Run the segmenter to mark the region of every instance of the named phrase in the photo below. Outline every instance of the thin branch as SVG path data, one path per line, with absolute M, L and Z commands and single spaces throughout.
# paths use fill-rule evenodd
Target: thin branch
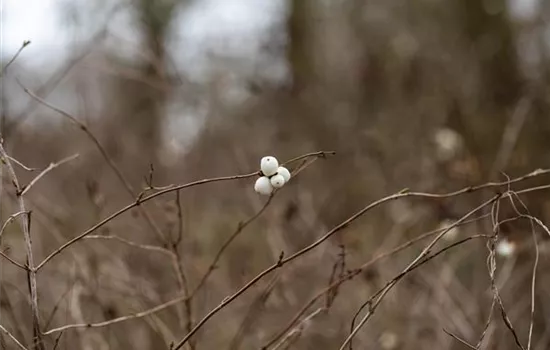
M 32 241 L 30 231 L 30 215 L 26 209 L 24 199 L 19 193 L 21 193 L 21 188 L 13 167 L 1 142 L 0 143 L 0 156 L 4 159 L 6 167 L 11 178 L 12 182 L 15 187 L 17 195 L 17 200 L 19 204 L 19 211 L 27 213 L 24 218 L 20 218 L 20 223 L 23 233 L 26 248 L 28 269 L 27 270 L 27 277 L 31 299 L 31 308 L 33 320 L 33 326 L 34 336 L 38 350 L 44 350 L 44 344 L 41 337 L 40 324 L 40 317 L 38 303 L 38 297 L 36 277 L 36 270 L 34 266 L 34 262 L 32 246 Z
M 136 201 L 119 210 L 93 226 L 76 237 L 70 240 L 54 251 L 43 260 L 36 268 L 36 270 L 40 270 L 46 263 L 70 246 L 124 213 L 135 207 L 139 206 L 143 203 L 168 193 L 176 191 L 209 183 L 224 181 L 229 181 L 254 177 L 260 175 L 259 171 L 242 175 L 237 175 L 213 178 L 209 178 L 188 183 L 180 185 L 171 186 L 147 196 L 137 198 Z M 303 157 L 312 157 L 316 156 L 319 157 L 324 152 L 318 152 L 300 156 Z
M 0 256 L 1 256 L 17 267 L 23 269 L 23 270 L 28 272 L 29 270 L 30 269 L 26 266 L 14 260 L 6 254 L 1 250 L 0 251 Z
M 90 236 L 83 237 L 83 239 L 108 240 L 115 240 L 130 246 L 145 250 L 154 251 L 167 255 L 171 258 L 173 258 L 173 253 L 169 250 L 163 247 L 150 245 L 140 244 L 123 238 L 118 236 L 112 235 L 107 236 L 103 235 L 88 235 Z
M 262 208 L 247 220 L 239 223 L 237 228 L 226 240 L 219 250 L 205 273 L 196 287 L 191 294 L 191 298 L 199 291 L 213 271 L 215 270 L 219 261 L 221 257 L 225 251 L 233 241 L 242 231 L 259 217 L 267 208 L 271 202 L 274 195 L 271 195 L 262 207 Z
M 343 229 L 368 211 L 386 202 L 400 198 L 407 197 L 447 198 L 488 188 L 497 188 L 515 183 L 544 174 L 550 173 L 550 169 L 538 169 L 522 176 L 505 182 L 490 182 L 480 185 L 467 187 L 454 192 L 443 194 L 435 194 L 427 193 L 402 191 L 376 201 L 370 204 L 328 232 L 312 244 L 306 247 L 287 258 L 282 258 L 274 264 L 257 275 L 232 295 L 225 298 L 222 302 L 203 317 L 191 332 L 190 332 L 176 344 L 174 350 L 180 349 L 191 336 L 195 333 L 213 316 L 225 307 L 251 287 L 258 281 L 267 275 L 288 263 L 314 249 L 339 231 Z M 436 238 L 438 240 L 448 231 L 445 231 Z M 539 189 L 546 189 L 550 187 L 548 186 Z M 496 196 L 489 203 L 500 196 Z M 523 190 L 523 192 L 528 192 L 528 190 Z
M 8 155 L 8 159 L 12 161 L 13 163 L 17 165 L 23 169 L 27 171 L 32 172 L 39 170 L 38 168 L 32 168 L 25 165 L 21 162 L 14 158 Z
M 400 245 L 389 251 L 377 255 L 357 268 L 352 270 L 325 288 L 320 291 L 305 304 L 279 333 L 271 338 L 269 342 L 262 346 L 262 350 L 268 349 L 270 347 L 289 331 L 302 315 L 318 300 L 323 296 L 341 284 L 354 278 L 365 270 L 378 262 L 404 250 L 414 244 L 443 231 L 448 231 L 455 227 L 461 226 L 481 220 L 490 216 L 488 214 L 457 224 L 456 222 L 451 225 L 427 232 L 416 237 Z
M 23 196 L 44 176 L 49 172 L 60 166 L 65 163 L 66 163 L 75 159 L 80 155 L 76 154 L 69 157 L 65 158 L 58 162 L 54 163 L 52 163 L 38 175 L 27 185 L 22 188 L 22 193 L 21 191 L 20 195 Z
M 26 40 L 24 41 L 23 41 L 22 45 L 14 55 L 10 61 L 3 67 L 1 73 L 0 72 L 0 77 L 3 77 L 5 73 L 6 73 L 8 68 L 17 58 L 20 54 L 27 46 L 31 44 L 31 41 L 27 40 Z
M 158 312 L 181 302 L 187 299 L 183 296 L 178 297 L 152 308 L 144 311 L 132 314 L 101 322 L 93 323 L 86 323 L 72 324 L 66 325 L 56 328 L 50 329 L 42 334 L 47 335 L 71 329 L 82 328 L 97 328 L 104 327 L 134 319 L 142 318 Z
M 21 350 L 28 350 L 21 342 L 17 340 L 17 338 L 10 333 L 4 326 L 0 325 L 0 331 L 1 331 L 7 335 Z
M 124 187 L 127 193 L 134 199 L 136 195 L 132 187 L 122 173 L 122 172 L 107 153 L 107 152 L 103 146 L 91 131 L 85 124 L 69 113 L 49 103 L 35 94 L 18 82 L 24 91 L 31 97 L 38 102 L 58 113 L 67 118 L 75 124 L 82 130 L 83 130 L 96 147 L 102 156 Z M 150 214 L 143 207 L 139 207 L 138 209 L 145 219 L 147 223 L 156 235 L 159 240 L 163 242 L 165 238 L 160 229 L 154 222 Z
M 477 347 L 472 345 L 463 339 L 452 333 L 443 328 L 443 331 L 447 334 L 461 343 L 469 348 L 474 350 L 478 350 L 478 348 Z
M 265 288 L 259 293 L 255 299 L 250 305 L 246 314 L 231 341 L 228 346 L 228 350 L 238 350 L 241 346 L 242 340 L 244 335 L 248 333 L 253 325 L 258 323 L 258 316 L 264 308 L 265 304 L 269 297 L 272 293 L 280 278 L 280 274 L 275 274 L 271 280 L 267 283 Z
M 26 212 L 20 211 L 22 212 L 18 212 L 9 216 L 7 220 L 5 221 L 0 230 L 0 240 L 4 232 L 8 225 L 14 221 L 17 217 L 24 214 L 28 214 L 28 212 Z
M 344 350 L 356 334 L 373 315 L 377 307 L 381 302 L 389 291 L 394 287 L 401 278 L 417 267 L 428 255 L 430 251 L 435 245 L 449 230 L 445 230 L 438 234 L 421 252 L 401 273 L 389 282 L 388 282 L 384 288 L 380 290 L 378 297 L 371 297 L 368 301 L 363 304 L 363 306 L 370 306 L 366 314 L 348 336 L 339 349 Z M 495 196 L 469 212 L 457 221 L 459 223 L 464 221 L 469 217 L 482 209 L 496 201 L 500 198 L 500 194 Z M 376 301 L 372 301 L 376 298 Z M 458 242 L 463 242 L 463 240 Z
M 512 206 L 516 213 L 522 217 L 528 218 L 531 226 L 531 230 L 533 241 L 535 248 L 535 260 L 533 264 L 531 283 L 531 299 L 530 322 L 529 326 L 528 339 L 527 350 L 530 350 L 532 345 L 532 339 L 534 323 L 535 309 L 536 277 L 540 254 L 538 242 L 534 223 L 541 223 L 541 227 L 549 233 L 548 229 L 542 222 L 531 215 L 528 208 L 524 202 L 513 192 L 511 192 L 527 213 L 528 214 L 522 214 L 516 207 L 512 196 L 509 197 Z
M 281 340 L 272 350 L 276 350 L 280 348 L 288 342 L 292 341 L 296 341 L 303 332 L 308 325 L 310 325 L 311 321 L 316 317 L 327 310 L 325 307 L 320 307 L 314 311 L 306 317 L 293 329 L 286 334 Z

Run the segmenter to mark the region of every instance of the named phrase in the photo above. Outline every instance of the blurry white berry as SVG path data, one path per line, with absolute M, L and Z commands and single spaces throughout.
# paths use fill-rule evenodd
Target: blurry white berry
M 276 188 L 280 188 L 285 184 L 285 180 L 283 176 L 279 174 L 272 176 L 270 180 L 272 186 Z
M 291 173 L 290 172 L 287 168 L 280 166 L 277 170 L 277 174 L 281 175 L 284 179 L 285 184 L 286 183 L 289 181 L 291 177 Z
M 463 139 L 461 135 L 457 132 L 449 128 L 441 128 L 435 132 L 434 136 L 434 140 L 436 145 L 436 150 L 437 156 L 440 160 L 445 161 L 451 160 L 454 157 L 460 152 L 463 147 Z
M 509 257 L 513 255 L 515 253 L 516 247 L 515 243 L 508 240 L 508 239 L 504 239 L 499 241 L 496 247 L 496 253 L 501 256 L 504 257 Z
M 276 173 L 279 166 L 279 164 L 276 158 L 271 156 L 266 156 L 261 159 L 261 170 L 264 176 L 271 176 L 275 174 Z
M 269 195 L 273 192 L 273 187 L 269 178 L 265 176 L 262 176 L 256 180 L 254 187 L 254 190 L 258 193 L 264 195 Z

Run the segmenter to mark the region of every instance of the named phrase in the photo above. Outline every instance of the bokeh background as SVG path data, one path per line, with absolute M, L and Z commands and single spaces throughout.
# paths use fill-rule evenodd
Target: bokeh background
M 212 274 L 188 303 L 180 303 L 153 314 L 103 327 L 72 329 L 44 337 L 47 349 L 166 349 L 217 304 L 279 258 L 281 251 L 290 256 L 372 201 L 403 189 L 438 193 L 527 173 L 550 164 L 550 26 L 550 2 L 543 0 L 342 0 L 144 0 L 58 1 L 4 0 L 2 16 L 2 63 L 4 67 L 26 39 L 32 41 L 2 75 L 1 132 L 8 153 L 27 167 L 41 169 L 70 155 L 80 155 L 47 174 L 24 197 L 31 212 L 34 259 L 40 261 L 59 246 L 132 201 L 145 188 L 153 166 L 153 185 L 158 186 L 257 171 L 260 157 L 273 154 L 281 161 L 310 152 L 333 149 L 337 155 L 312 163 L 277 194 L 264 212 L 242 231 L 225 250 Z M 263 207 L 267 199 L 253 192 L 253 178 L 202 185 L 162 196 L 108 223 L 93 235 L 115 236 L 137 244 L 161 247 L 177 256 L 182 274 L 175 273 L 169 253 L 144 249 L 113 239 L 85 239 L 50 261 L 37 275 L 43 331 L 67 324 L 100 322 L 146 310 L 196 288 L 226 239 Z M 420 235 L 453 222 L 491 196 L 490 190 L 447 199 L 403 199 L 378 207 L 304 257 L 265 278 L 206 323 L 192 339 L 192 349 L 259 349 L 268 343 L 316 293 L 325 288 L 345 255 L 345 269 L 354 269 L 376 256 Z M 467 349 L 442 329 L 476 344 L 485 326 L 492 301 L 485 240 L 474 240 L 451 250 L 402 279 L 354 340 L 354 349 Z M 329 308 L 325 297 L 311 306 L 280 349 L 337 349 L 347 336 L 353 316 L 362 303 L 413 260 L 426 240 L 377 263 L 342 285 Z M 506 311 L 525 347 L 531 315 L 531 283 L 535 249 L 529 220 L 515 220 L 501 227 L 496 279 Z M 27 282 L 25 272 L 1 260 L 0 323 L 30 349 L 34 348 Z M 550 247 L 547 234 L 537 228 L 540 254 L 535 295 L 536 308 L 531 349 L 550 349 Z M 517 349 L 513 337 L 496 310 L 482 349 Z M 25 261 L 26 254 L 20 226 L 11 223 L 2 234 L 1 250 L 17 261 Z M 532 215 L 547 223 L 550 218 L 548 191 L 521 196 Z M 475 234 L 491 234 L 491 221 L 484 220 L 450 231 L 445 243 Z M 11 180 L 4 174 L 1 207 L 2 222 L 18 210 Z M 31 98 L 21 86 L 83 122 L 105 152 L 67 118 Z M 38 173 L 15 165 L 21 183 L 29 183 Z M 520 183 L 515 188 L 549 184 L 546 176 Z M 515 216 L 512 206 L 502 205 L 500 219 Z M 0 332 L 0 347 L 17 348 L 6 335 Z

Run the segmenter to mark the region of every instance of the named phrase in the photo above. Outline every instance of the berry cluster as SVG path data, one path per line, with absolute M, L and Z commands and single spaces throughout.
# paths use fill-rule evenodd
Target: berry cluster
M 286 183 L 290 180 L 291 175 L 288 169 L 282 166 L 280 166 L 276 158 L 272 156 L 267 156 L 262 158 L 260 164 L 261 168 L 262 176 L 255 181 L 254 190 L 258 193 L 264 195 L 269 195 L 273 192 L 275 188 L 280 188 Z

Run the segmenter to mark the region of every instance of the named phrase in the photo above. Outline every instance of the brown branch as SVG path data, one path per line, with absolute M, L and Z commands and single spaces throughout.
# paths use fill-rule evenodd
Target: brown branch
M 378 306 L 390 290 L 398 283 L 401 278 L 417 267 L 428 255 L 430 251 L 437 243 L 450 229 L 447 229 L 437 235 L 422 251 L 400 274 L 387 283 L 385 287 L 364 303 L 362 308 L 365 306 L 370 306 L 366 314 L 345 340 L 339 349 L 344 350 L 346 347 L 357 333 L 372 316 Z M 469 212 L 457 221 L 458 223 L 462 222 L 475 213 L 498 200 L 501 196 L 497 195 L 485 202 Z
M 277 335 L 273 336 L 269 342 L 262 346 L 262 350 L 268 349 L 270 347 L 289 331 L 305 312 L 318 300 L 323 296 L 341 284 L 354 278 L 368 268 L 380 261 L 402 251 L 420 241 L 446 230 L 447 232 L 453 228 L 475 222 L 488 217 L 490 215 L 482 215 L 482 216 L 456 224 L 456 222 L 448 226 L 424 233 L 400 245 L 389 251 L 379 254 L 363 264 L 359 267 L 352 270 L 325 288 L 320 291 L 305 304 L 300 311 L 296 313 L 294 317 L 288 323 Z
M 527 350 L 531 350 L 534 323 L 535 309 L 536 276 L 539 260 L 540 255 L 538 242 L 537 237 L 535 230 L 535 223 L 539 224 L 546 232 L 550 234 L 550 232 L 546 226 L 538 219 L 531 215 L 528 208 L 524 202 L 513 192 L 509 192 L 513 195 L 509 197 L 511 203 L 514 210 L 520 217 L 524 217 L 529 219 L 533 241 L 535 248 L 535 260 L 533 264 L 531 283 L 531 299 L 530 322 L 529 326 L 528 339 Z M 512 196 L 514 196 L 528 214 L 521 213 L 517 208 L 515 204 Z
M 17 58 L 20 54 L 27 46 L 31 44 L 31 41 L 27 40 L 26 40 L 24 41 L 23 41 L 22 45 L 14 55 L 10 61 L 3 67 L 1 73 L 0 72 L 0 77 L 3 77 L 5 73 L 6 73 L 8 68 Z
M 21 162 L 14 158 L 8 155 L 8 159 L 10 159 L 13 163 L 17 165 L 23 169 L 27 171 L 32 172 L 39 170 L 38 168 L 32 168 L 27 166 Z
M 36 273 L 37 271 L 34 266 L 34 260 L 32 246 L 32 241 L 30 231 L 30 215 L 26 209 L 25 203 L 23 198 L 20 194 L 21 190 L 18 179 L 12 166 L 7 153 L 4 148 L 2 143 L 0 140 L 0 156 L 3 158 L 10 177 L 15 188 L 20 212 L 26 213 L 25 217 L 20 217 L 20 223 L 24 238 L 27 257 L 27 262 L 28 266 L 27 273 L 27 278 L 31 299 L 31 308 L 33 320 L 33 330 L 34 336 L 38 350 L 44 350 L 44 346 L 41 335 L 40 326 L 40 317 L 38 303 L 38 297 L 36 277 Z
M 1 250 L 0 251 L 0 256 L 1 256 L 17 267 L 23 269 L 23 270 L 28 272 L 29 270 L 30 269 L 26 266 L 16 261 L 10 257 Z
M 8 331 L 4 326 L 0 325 L 0 331 L 1 331 L 9 337 L 21 350 L 28 350 L 21 342 L 17 340 L 17 338 Z
M 467 187 L 454 192 L 443 194 L 436 194 L 416 192 L 408 192 L 405 190 L 373 202 L 328 232 L 312 244 L 306 247 L 287 258 L 282 258 L 274 264 L 257 275 L 232 295 L 225 298 L 222 302 L 203 317 L 190 333 L 189 333 L 176 344 L 174 350 L 180 349 L 190 337 L 200 329 L 209 319 L 255 284 L 258 281 L 275 270 L 314 249 L 339 231 L 343 229 L 371 209 L 389 201 L 405 197 L 445 198 L 456 196 L 488 188 L 497 188 L 515 183 L 544 174 L 550 173 L 550 169 L 539 169 L 522 176 L 508 181 L 500 182 L 490 182 L 480 185 Z M 446 231 L 436 237 L 438 241 L 446 232 Z M 550 188 L 550 186 L 541 186 L 540 190 Z M 517 193 L 521 193 L 529 192 L 529 188 L 528 190 L 517 191 Z M 492 199 L 489 203 L 497 199 Z M 393 287 L 392 285 L 387 291 Z
M 271 202 L 274 195 L 273 193 L 268 199 L 259 211 L 245 221 L 239 223 L 235 231 L 229 236 L 221 247 L 218 251 L 216 255 L 198 284 L 191 294 L 191 297 L 195 296 L 198 291 L 199 291 L 213 271 L 215 270 L 219 261 L 221 257 L 225 251 L 237 236 L 249 225 L 259 217 L 267 208 Z
M 0 230 L 0 240 L 4 232 L 8 225 L 12 222 L 19 216 L 25 214 L 29 214 L 26 212 L 21 212 L 18 212 L 9 216 L 7 220 L 5 221 Z
M 36 176 L 28 185 L 22 187 L 22 191 L 21 191 L 20 195 L 23 196 L 44 176 L 49 172 L 62 165 L 62 164 L 66 163 L 75 159 L 80 155 L 76 154 L 69 157 L 65 158 L 58 162 L 54 163 L 50 163 L 50 165 Z
M 134 190 L 128 181 L 124 176 L 122 172 L 108 154 L 103 146 L 87 126 L 78 119 L 69 113 L 51 104 L 38 96 L 25 87 L 19 82 L 19 84 L 28 95 L 38 102 L 67 118 L 75 124 L 82 130 L 83 130 L 96 147 L 104 159 L 120 181 L 131 198 L 135 198 Z M 165 238 L 160 229 L 154 222 L 150 214 L 143 207 L 139 207 L 138 209 L 145 219 L 147 223 L 161 242 L 164 242 Z
M 303 332 L 305 328 L 309 325 L 313 319 L 327 310 L 326 307 L 320 307 L 311 313 L 306 317 L 293 329 L 286 334 L 281 340 L 278 344 L 276 344 L 273 350 L 276 350 L 280 348 L 288 342 L 293 342 L 297 340 Z
M 157 306 L 144 311 L 132 314 L 101 322 L 93 323 L 86 323 L 72 324 L 66 325 L 56 328 L 50 329 L 42 334 L 47 335 L 71 329 L 82 328 L 97 328 L 104 327 L 134 319 L 142 318 L 152 314 L 156 313 L 181 302 L 185 300 L 185 297 L 181 296 L 164 303 Z
M 118 236 L 112 235 L 107 236 L 103 235 L 90 235 L 82 238 L 84 239 L 107 240 L 115 240 L 130 246 L 145 250 L 154 251 L 168 255 L 171 258 L 173 258 L 173 253 L 169 250 L 163 247 L 150 245 L 140 244 L 123 238 Z
M 469 348 L 474 350 L 478 350 L 478 347 L 472 345 L 465 340 L 447 330 L 443 328 L 443 331 L 447 334 L 461 343 Z
M 36 268 L 36 270 L 40 270 L 46 263 L 70 246 L 83 238 L 129 210 L 157 197 L 176 191 L 209 183 L 224 181 L 228 181 L 240 179 L 250 178 L 255 176 L 259 176 L 260 172 L 257 171 L 252 173 L 241 175 L 237 175 L 213 178 L 209 178 L 196 181 L 180 185 L 170 186 L 152 194 L 136 199 L 136 201 L 117 211 L 74 238 L 70 240 L 54 251 L 43 260 Z M 308 157 L 321 157 L 326 152 L 316 152 L 301 156 L 301 158 Z
M 184 302 L 184 309 L 186 320 L 185 325 L 185 329 L 187 332 L 191 330 L 194 322 L 193 317 L 193 309 L 192 300 L 189 296 L 189 285 L 183 264 L 183 259 L 180 255 L 179 248 L 183 238 L 183 220 L 182 207 L 180 197 L 180 191 L 176 191 L 176 198 L 175 203 L 177 207 L 177 216 L 178 222 L 177 235 L 175 239 L 172 239 L 171 248 L 176 257 L 176 273 L 178 278 L 178 282 L 180 286 L 180 290 L 186 298 Z M 191 350 L 195 349 L 195 344 L 191 341 L 189 345 Z

